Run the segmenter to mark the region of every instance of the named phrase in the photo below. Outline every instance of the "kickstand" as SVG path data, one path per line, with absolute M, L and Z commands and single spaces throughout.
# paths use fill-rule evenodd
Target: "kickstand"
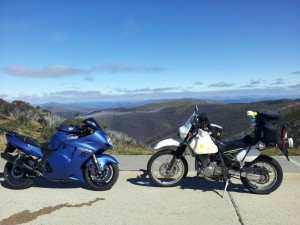
M 137 176 L 137 178 L 146 178 L 148 175 L 147 170 L 140 169 L 139 172 L 140 170 L 143 174 Z
M 227 192 L 227 188 L 230 181 L 227 177 L 225 180 L 225 186 L 223 192 L 222 198 L 224 198 L 225 193 Z

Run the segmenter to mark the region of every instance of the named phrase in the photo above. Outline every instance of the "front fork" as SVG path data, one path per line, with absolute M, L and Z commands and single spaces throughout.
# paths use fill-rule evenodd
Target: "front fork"
M 97 169 L 97 174 L 98 172 L 101 176 L 102 172 L 102 171 L 99 164 L 95 154 L 93 154 L 92 158 L 93 156 L 93 161 Z
M 172 172 L 175 168 L 177 164 L 178 160 L 178 159 L 175 155 L 171 161 L 170 166 L 168 170 Z
M 175 168 L 177 164 L 179 157 L 181 157 L 186 149 L 187 145 L 187 144 L 184 143 L 180 145 L 176 150 L 176 154 L 172 159 L 170 163 L 169 171 L 173 171 Z

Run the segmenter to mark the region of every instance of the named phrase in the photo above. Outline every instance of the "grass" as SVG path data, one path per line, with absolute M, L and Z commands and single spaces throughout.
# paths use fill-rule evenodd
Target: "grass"
M 0 135 L 0 151 L 4 150 L 6 145 L 6 140 L 4 135 Z
M 263 155 L 274 156 L 283 156 L 283 154 L 281 150 L 277 148 L 273 148 L 271 149 L 263 150 L 262 153 Z M 292 148 L 288 149 L 288 155 L 291 156 L 300 156 L 300 148 L 298 147 L 294 148 Z
M 117 155 L 152 155 L 156 150 L 148 148 L 144 147 L 146 148 L 127 147 L 115 147 L 107 153 Z

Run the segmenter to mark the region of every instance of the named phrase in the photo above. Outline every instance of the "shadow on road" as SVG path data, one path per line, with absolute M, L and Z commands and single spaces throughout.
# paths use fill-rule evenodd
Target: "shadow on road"
M 185 189 L 199 190 L 203 192 L 212 191 L 220 195 L 219 191 L 223 191 L 225 187 L 225 183 L 216 181 L 206 180 L 205 178 L 193 177 L 187 177 L 184 181 L 180 188 L 184 190 Z M 231 183 L 228 184 L 227 191 L 241 193 L 250 193 L 250 192 L 246 190 L 242 184 L 237 184 L 229 182 Z
M 197 177 L 187 177 L 179 187 L 183 190 L 187 189 L 198 190 L 204 192 L 211 191 L 221 196 L 219 192 L 223 192 L 225 185 L 223 182 L 212 181 Z M 130 178 L 126 180 L 129 182 L 135 185 L 153 187 L 159 187 L 153 183 L 148 176 L 145 171 L 141 170 L 142 174 L 139 176 L 135 178 Z M 239 184 L 229 183 L 227 190 L 227 191 L 241 193 L 249 193 L 250 195 L 250 192 L 246 190 L 242 184 Z
M 35 180 L 33 186 L 33 187 L 40 188 L 51 188 L 56 189 L 54 188 L 61 189 L 66 189 L 79 188 L 83 188 L 88 190 L 92 190 L 84 183 L 73 181 L 65 181 L 67 182 L 61 181 L 52 181 L 42 178 L 35 178 Z M 4 175 L 1 171 L 0 176 L 0 183 L 2 187 L 10 189 L 9 188 L 9 187 L 5 181 L 4 176 Z

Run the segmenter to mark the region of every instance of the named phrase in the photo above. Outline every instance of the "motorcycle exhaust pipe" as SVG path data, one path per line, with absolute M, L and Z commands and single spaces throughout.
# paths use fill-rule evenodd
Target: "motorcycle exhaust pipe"
M 38 176 L 42 176 L 44 175 L 30 166 L 26 164 L 21 160 L 17 159 L 12 155 L 6 152 L 2 152 L 1 155 L 2 158 L 16 166 L 22 168 L 23 170 L 23 168 L 36 173 Z
M 229 175 L 240 177 L 241 173 L 237 171 L 232 170 L 228 170 L 228 174 L 231 174 Z
M 241 177 L 245 177 L 249 179 L 250 180 L 257 180 L 261 178 L 261 176 L 257 174 L 254 174 L 250 172 L 240 171 L 229 170 L 228 173 L 233 176 Z

